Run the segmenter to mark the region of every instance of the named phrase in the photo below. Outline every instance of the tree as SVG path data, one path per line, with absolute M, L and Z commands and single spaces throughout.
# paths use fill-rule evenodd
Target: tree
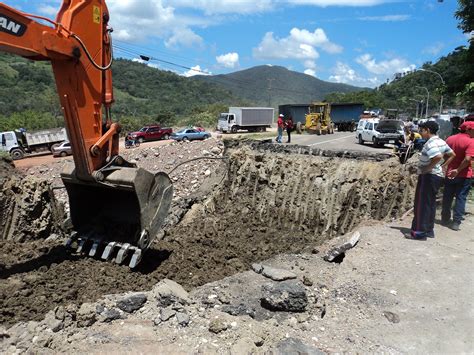
M 462 30 L 465 34 L 474 31 L 474 0 L 458 0 L 458 9 L 455 13 L 455 17 L 459 20 L 458 28 Z

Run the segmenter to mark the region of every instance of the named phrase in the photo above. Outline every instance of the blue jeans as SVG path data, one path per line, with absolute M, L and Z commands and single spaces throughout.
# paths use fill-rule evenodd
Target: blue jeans
M 276 140 L 278 143 L 282 143 L 283 129 L 284 128 L 278 127 L 278 135 L 276 139 Z
M 443 178 L 433 174 L 422 174 L 418 176 L 418 181 L 415 194 L 414 212 L 414 216 L 411 229 L 412 235 L 416 235 L 418 237 L 434 237 L 434 225 L 436 210 L 436 196 L 442 182 Z
M 446 178 L 444 181 L 444 189 L 442 211 L 442 222 L 448 222 L 451 217 L 451 210 L 454 197 L 456 198 L 453 211 L 453 221 L 456 223 L 461 223 L 462 220 L 465 213 L 465 208 L 467 197 L 469 193 L 471 186 L 471 178 L 457 178 L 451 179 Z

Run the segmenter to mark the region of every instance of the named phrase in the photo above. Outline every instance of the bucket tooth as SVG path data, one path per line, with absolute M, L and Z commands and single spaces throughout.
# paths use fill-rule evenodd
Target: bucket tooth
M 116 264 L 120 264 L 123 262 L 127 255 L 128 251 L 129 250 L 131 246 L 129 243 L 124 243 L 126 244 L 123 244 L 116 257 L 115 262 Z
M 81 253 L 84 246 L 87 240 L 88 239 L 82 238 L 78 241 L 78 247 L 76 251 L 77 253 Z
M 107 260 L 108 261 L 112 259 L 113 251 L 116 246 L 119 243 L 115 242 L 111 242 L 107 244 L 101 257 L 103 260 Z
M 101 243 L 101 241 L 99 240 L 95 240 L 94 239 L 93 244 L 89 252 L 89 256 L 92 257 L 94 257 L 96 255 L 98 248 Z
M 73 243 L 77 241 L 78 237 L 78 233 L 75 231 L 73 232 L 72 232 L 70 236 L 67 240 L 65 244 L 66 248 L 72 248 Z
M 131 260 L 129 264 L 130 269 L 131 268 L 135 268 L 141 260 L 142 256 L 142 250 L 137 248 L 132 256 Z

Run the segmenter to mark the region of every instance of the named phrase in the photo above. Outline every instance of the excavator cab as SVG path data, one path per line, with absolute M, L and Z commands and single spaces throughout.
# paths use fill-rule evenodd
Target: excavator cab
M 315 134 L 319 135 L 324 134 L 330 134 L 334 133 L 334 127 L 330 117 L 330 104 L 325 102 L 317 102 L 310 105 L 308 114 L 306 116 L 305 130 L 311 134 Z
M 74 165 L 65 168 L 61 176 L 68 194 L 72 229 L 67 245 L 79 253 L 135 267 L 140 262 L 142 255 L 157 235 L 171 205 L 173 189 L 169 176 L 162 172 L 154 174 L 126 161 L 119 154 L 119 143 L 120 125 L 112 120 L 111 109 L 114 99 L 113 95 L 111 67 L 113 63 L 111 29 L 108 25 L 110 19 L 105 0 L 63 0 L 55 21 L 39 16 L 24 13 L 0 2 L 0 19 L 4 20 L 0 34 L 0 50 L 35 60 L 50 61 L 54 75 L 67 130 L 73 153 Z M 50 26 L 39 23 L 35 19 L 49 22 Z

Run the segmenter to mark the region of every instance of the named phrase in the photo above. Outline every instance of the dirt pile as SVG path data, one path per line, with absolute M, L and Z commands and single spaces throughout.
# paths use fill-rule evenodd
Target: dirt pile
M 11 324 L 20 320 L 42 319 L 43 315 L 54 307 L 71 303 L 93 302 L 106 294 L 128 291 L 148 290 L 164 278 L 172 279 L 189 289 L 248 269 L 253 262 L 260 261 L 277 254 L 310 250 L 325 240 L 350 230 L 365 219 L 387 219 L 398 217 L 411 206 L 414 184 L 412 179 L 395 160 L 380 161 L 362 156 L 336 157 L 305 154 L 297 151 L 277 152 L 269 144 L 266 148 L 230 147 L 226 153 L 228 162 L 216 161 L 214 167 L 225 168 L 225 174 L 217 180 L 216 169 L 205 175 L 204 180 L 198 187 L 204 187 L 209 176 L 219 182 L 207 185 L 214 191 L 201 191 L 201 198 L 189 198 L 183 203 L 175 203 L 182 209 L 189 209 L 188 213 L 171 213 L 176 222 L 171 223 L 162 241 L 154 243 L 135 273 L 127 268 L 89 258 L 67 255 L 59 244 L 43 244 L 41 249 L 34 243 L 21 245 L 22 253 L 14 253 L 15 247 L 7 243 L 0 244 L 0 254 L 9 255 L 0 276 L 0 323 Z M 15 290 L 12 298 L 12 286 Z
M 12 240 L 20 242 L 36 239 L 44 239 L 49 237 L 53 234 L 61 234 L 60 226 L 64 219 L 61 206 L 56 200 L 48 182 L 31 176 L 25 178 L 15 174 L 3 182 L 0 193 L 0 239 L 5 240 Z

